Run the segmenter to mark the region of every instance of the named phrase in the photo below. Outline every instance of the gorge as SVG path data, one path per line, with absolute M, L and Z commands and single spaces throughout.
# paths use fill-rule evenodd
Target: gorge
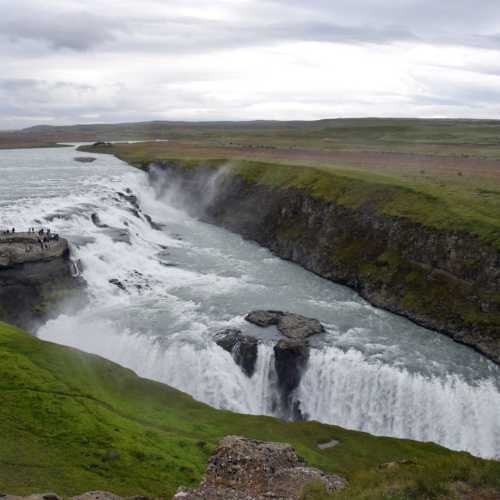
M 71 314 L 61 314 L 37 330 L 38 337 L 95 353 L 126 366 L 145 377 L 172 385 L 215 407 L 251 414 L 280 415 L 274 348 L 280 337 L 244 321 L 244 316 L 253 309 L 273 309 L 293 312 L 320 320 L 327 332 L 310 338 L 310 353 L 299 383 L 290 398 L 308 418 L 374 433 L 436 442 L 487 457 L 499 456 L 500 431 L 497 416 L 500 410 L 499 368 L 485 358 L 444 336 L 414 325 L 405 319 L 372 307 L 354 292 L 315 275 L 226 230 L 202 222 L 186 212 L 188 194 L 179 189 L 164 190 L 156 183 L 152 186 L 146 174 L 110 156 L 99 156 L 96 162 L 84 165 L 73 161 L 73 150 L 7 151 L 5 161 L 11 165 L 9 195 L 4 195 L 3 221 L 6 226 L 31 227 L 37 219 L 68 238 L 75 257 L 81 261 L 90 303 Z M 235 328 L 260 340 L 254 374 L 249 377 L 235 362 L 233 356 L 215 343 L 214 335 L 225 328 Z M 36 178 L 30 189 L 21 181 L 27 170 Z M 29 200 L 23 197 L 26 188 L 36 195 L 39 184 L 39 196 Z M 98 215 L 101 227 L 96 226 L 94 214 Z

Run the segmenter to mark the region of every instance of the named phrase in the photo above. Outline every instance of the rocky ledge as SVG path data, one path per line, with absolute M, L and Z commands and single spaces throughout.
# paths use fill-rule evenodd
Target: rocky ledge
M 178 500 L 263 500 L 267 499 L 298 500 L 310 485 L 321 488 L 325 495 L 343 488 L 348 484 L 342 477 L 327 474 L 315 468 L 307 467 L 305 462 L 290 445 L 286 444 L 258 441 L 237 436 L 227 436 L 219 444 L 209 461 L 204 478 L 197 489 L 180 488 L 173 499 Z
M 78 271 L 70 259 L 70 251 L 68 241 L 62 238 L 56 238 L 43 241 L 43 237 L 35 233 L 10 233 L 0 235 L 0 320 L 28 329 L 32 329 L 41 322 L 47 319 L 54 310 L 54 305 L 69 297 L 77 297 L 83 301 L 82 293 L 83 281 L 78 276 Z

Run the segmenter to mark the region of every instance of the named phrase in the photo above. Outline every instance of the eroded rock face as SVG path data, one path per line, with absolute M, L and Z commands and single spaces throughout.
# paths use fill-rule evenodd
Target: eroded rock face
M 241 368 L 246 375 L 250 377 L 254 374 L 258 351 L 258 341 L 256 338 L 243 334 L 239 329 L 226 329 L 216 334 L 214 338 L 215 342 L 221 347 L 230 353 L 231 353 L 235 361 Z
M 274 348 L 275 360 L 275 367 L 278 378 L 278 383 L 280 390 L 282 401 L 282 411 L 289 414 L 287 416 L 295 420 L 301 420 L 303 417 L 298 406 L 294 404 L 292 396 L 294 391 L 298 386 L 309 357 L 309 346 L 302 340 L 283 339 L 278 342 Z
M 323 333 L 325 330 L 323 326 L 318 320 L 287 312 L 270 310 L 258 310 L 250 313 L 245 317 L 246 321 L 261 327 L 276 326 L 280 334 L 287 338 L 279 341 L 274 347 L 275 361 L 275 368 L 278 380 L 278 386 L 281 394 L 280 411 L 283 417 L 298 420 L 303 418 L 299 406 L 293 399 L 293 393 L 298 386 L 309 357 L 309 347 L 307 339 L 312 336 Z
M 344 488 L 347 483 L 342 477 L 326 474 L 318 469 L 307 467 L 304 460 L 300 457 L 290 445 L 286 444 L 258 441 L 236 436 L 228 436 L 222 440 L 209 461 L 205 476 L 198 489 L 190 490 L 181 488 L 175 496 L 176 500 L 217 500 L 221 499 L 248 500 L 262 500 L 272 498 L 285 500 L 294 500 L 299 498 L 304 488 L 311 482 L 320 482 L 328 493 Z
M 55 312 L 55 306 L 63 300 L 70 298 L 73 306 L 86 300 L 83 293 L 84 283 L 82 279 L 76 276 L 78 269 L 73 266 L 69 256 L 69 246 L 67 241 L 62 238 L 40 243 L 38 234 L 28 233 L 17 233 L 4 236 L 0 235 L 0 320 L 30 330 L 50 317 L 51 313 Z

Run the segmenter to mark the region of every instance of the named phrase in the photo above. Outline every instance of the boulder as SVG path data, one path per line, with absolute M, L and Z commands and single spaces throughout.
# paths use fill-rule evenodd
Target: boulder
M 232 354 L 233 358 L 247 376 L 250 377 L 254 374 L 258 351 L 258 341 L 256 338 L 243 334 L 239 329 L 226 329 L 215 334 L 214 341 L 221 347 Z
M 261 327 L 276 326 L 281 334 L 292 339 L 305 339 L 313 335 L 323 333 L 325 330 L 323 326 L 318 320 L 302 316 L 297 314 L 273 310 L 265 311 L 260 310 L 251 312 L 245 317 L 246 321 Z
M 305 339 L 313 335 L 323 333 L 325 330 L 322 324 L 318 320 L 305 317 L 300 315 L 289 313 L 285 313 L 280 319 L 278 323 L 278 329 L 282 335 L 292 339 Z
M 193 490 L 180 488 L 173 499 L 180 500 L 213 500 L 217 499 L 252 500 L 262 500 L 271 498 L 293 500 L 299 500 L 304 489 L 310 483 L 321 484 L 327 494 L 345 488 L 346 480 L 338 476 L 326 474 L 318 469 L 307 467 L 305 462 L 289 444 L 258 441 L 238 436 L 227 436 L 221 442 L 209 460 L 205 475 L 199 488 Z
M 118 192 L 118 194 L 121 198 L 125 200 L 132 205 L 135 209 L 140 210 L 140 207 L 138 199 L 129 189 L 127 189 L 127 193 Z
M 123 291 L 127 291 L 127 290 L 124 284 L 119 280 L 115 278 L 109 280 L 109 283 L 115 286 Z
M 158 223 L 154 221 L 153 221 L 152 217 L 147 214 L 144 214 L 144 217 L 150 225 L 152 229 L 159 230 L 159 231 L 163 230 L 166 226 L 163 224 Z
M 101 220 L 98 214 L 96 213 L 92 213 L 91 215 L 91 219 L 94 225 L 99 228 L 108 228 L 109 226 L 101 222 Z
M 97 158 L 93 157 L 75 157 L 74 160 L 75 161 L 82 163 L 91 163 L 97 160 Z
M 282 317 L 284 313 L 280 311 L 273 311 L 271 310 L 267 311 L 259 310 L 249 313 L 245 318 L 245 320 L 257 326 L 262 327 L 266 327 L 276 325 L 278 325 L 279 321 Z

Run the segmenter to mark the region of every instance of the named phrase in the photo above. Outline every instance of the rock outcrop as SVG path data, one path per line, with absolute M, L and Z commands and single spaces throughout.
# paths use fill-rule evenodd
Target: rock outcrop
M 70 261 L 70 254 L 68 242 L 63 238 L 40 243 L 38 235 L 31 233 L 12 233 L 8 235 L 0 235 L 0 320 L 7 322 L 26 329 L 32 329 L 40 323 L 46 320 L 54 310 L 55 305 L 70 297 L 80 301 L 85 300 L 82 293 L 83 281 L 77 276 L 78 272 L 77 266 Z
M 101 491 L 90 491 L 77 496 L 71 497 L 71 500 L 148 500 L 148 497 L 141 496 L 125 497 L 121 497 L 109 492 Z M 0 499 L 5 500 L 63 500 L 63 498 L 53 493 L 43 493 L 41 494 L 35 494 L 25 497 L 0 494 Z
M 302 316 L 297 314 L 278 311 L 253 311 L 246 316 L 244 320 L 261 327 L 276 326 L 281 334 L 291 339 L 303 340 L 313 335 L 321 334 L 325 331 L 323 326 L 318 320 Z
M 281 398 L 281 408 L 284 416 L 294 420 L 302 420 L 303 416 L 298 405 L 293 399 L 293 393 L 298 386 L 309 357 L 309 347 L 307 343 L 301 340 L 282 339 L 274 346 L 275 364 L 275 368 L 278 379 L 278 386 L 280 390 Z
M 246 321 L 262 328 L 271 327 L 276 327 L 278 332 L 284 337 L 278 341 L 274 347 L 274 362 L 280 396 L 280 400 L 275 402 L 277 410 L 283 418 L 299 420 L 303 418 L 299 405 L 294 400 L 294 391 L 298 387 L 309 357 L 309 348 L 308 337 L 325 332 L 324 327 L 318 320 L 287 312 L 270 310 L 261 310 L 251 312 L 245 317 Z M 244 334 L 238 329 L 227 329 L 214 334 L 214 341 L 221 347 L 232 354 L 235 361 L 249 378 L 254 374 L 257 360 L 259 339 L 251 335 Z
M 94 157 L 76 157 L 75 156 L 74 161 L 82 163 L 92 163 L 96 161 L 98 159 Z
M 194 215 L 235 232 L 268 248 L 279 257 L 292 261 L 321 276 L 353 288 L 372 304 L 408 318 L 420 325 L 447 334 L 457 341 L 473 347 L 500 364 L 500 251 L 493 245 L 484 242 L 472 234 L 425 226 L 403 217 L 379 213 L 368 203 L 358 206 L 341 205 L 332 200 L 312 196 L 306 189 L 269 187 L 263 183 L 209 167 L 186 168 L 174 162 L 157 162 L 148 168 L 151 183 L 156 186 L 174 185 L 183 192 Z
M 305 462 L 290 445 L 286 444 L 258 441 L 236 436 L 227 436 L 219 444 L 209 461 L 204 479 L 197 489 L 180 488 L 173 499 L 180 500 L 263 500 L 271 498 L 285 500 L 298 500 L 309 484 L 321 485 L 326 494 L 342 489 L 348 484 L 342 477 L 327 474 L 317 469 L 306 466 Z
M 241 368 L 244 373 L 250 378 L 255 372 L 255 365 L 257 360 L 258 350 L 258 340 L 254 337 L 248 335 L 244 335 L 239 329 L 227 329 L 217 333 L 214 338 L 215 342 L 221 347 L 230 353 L 231 353 L 235 361 Z

